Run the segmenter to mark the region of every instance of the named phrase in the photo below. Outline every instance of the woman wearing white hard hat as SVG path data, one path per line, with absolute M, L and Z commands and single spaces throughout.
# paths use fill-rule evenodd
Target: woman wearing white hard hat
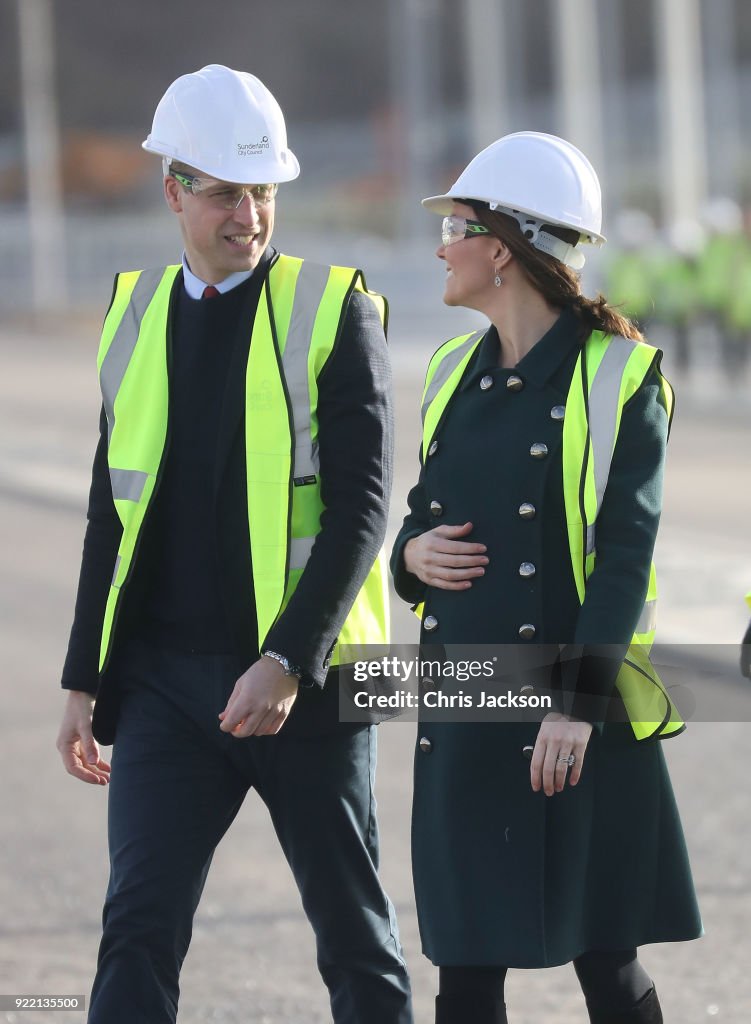
M 422 468 L 391 560 L 397 592 L 422 614 L 421 645 L 441 644 L 422 680 L 421 707 L 471 706 L 470 720 L 422 718 L 417 736 L 413 824 L 413 869 L 423 951 L 441 969 L 435 1019 L 442 1024 L 505 1022 L 504 980 L 508 968 L 538 968 L 574 962 L 592 1023 L 653 1024 L 663 1019 L 654 985 L 636 957 L 641 944 L 694 938 L 702 932 L 685 845 L 659 740 L 685 728 L 645 654 L 653 637 L 656 585 L 650 564 L 660 512 L 663 465 L 673 394 L 660 372 L 660 355 L 605 299 L 582 296 L 577 272 L 584 263 L 584 245 L 602 245 L 600 184 L 591 165 L 574 146 L 550 135 L 522 132 L 498 140 L 473 159 L 447 194 L 423 200 L 426 207 L 444 217 L 438 257 L 446 264 L 445 303 L 483 312 L 491 325 L 441 345 L 429 365 L 423 399 Z M 455 644 L 481 667 L 469 681 L 458 686 L 448 669 Z M 495 704 L 542 709 L 523 720 L 497 720 Z

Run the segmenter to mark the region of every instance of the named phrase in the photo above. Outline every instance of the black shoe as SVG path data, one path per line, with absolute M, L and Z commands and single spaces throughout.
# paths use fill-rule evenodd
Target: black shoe
M 663 1016 L 655 988 L 653 986 L 634 1007 L 624 1010 L 603 1010 L 588 1006 L 589 1015 L 591 1024 L 663 1024 Z
M 435 1024 L 508 1024 L 505 1003 L 487 996 L 482 997 L 451 995 L 438 995 L 436 999 L 436 1007 Z

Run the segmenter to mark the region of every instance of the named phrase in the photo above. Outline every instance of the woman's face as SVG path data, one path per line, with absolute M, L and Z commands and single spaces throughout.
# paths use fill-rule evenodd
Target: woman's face
M 446 264 L 446 280 L 443 301 L 450 306 L 462 306 L 483 311 L 489 296 L 493 294 L 495 273 L 494 258 L 498 251 L 499 241 L 490 234 L 466 237 L 447 246 L 442 244 L 438 248 L 436 254 Z M 453 203 L 452 215 L 476 222 L 476 215 L 472 207 L 462 203 Z

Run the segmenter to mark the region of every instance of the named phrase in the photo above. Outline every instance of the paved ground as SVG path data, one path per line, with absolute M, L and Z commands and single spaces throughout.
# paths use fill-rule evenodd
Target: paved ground
M 0 570 L 0 636 L 3 677 L 0 737 L 6 768 L 2 796 L 4 840 L 0 847 L 0 993 L 88 993 L 97 947 L 101 899 L 106 881 L 105 792 L 76 783 L 62 772 L 53 743 L 62 702 L 57 683 L 70 622 L 83 527 L 88 468 L 95 441 L 97 406 L 93 357 L 97 324 L 84 319 L 79 324 L 48 324 L 40 335 L 18 325 L 0 331 L 0 515 L 3 519 Z M 326 999 L 315 970 L 312 940 L 262 807 L 251 798 L 217 854 L 201 908 L 183 976 L 182 1023 L 315 1024 L 329 1020 Z M 736 644 L 745 622 L 740 598 L 751 578 L 751 495 L 747 388 L 724 396 L 716 372 L 706 364 L 687 383 L 671 446 L 668 488 L 660 550 L 663 640 Z M 747 770 L 751 726 L 747 723 L 696 724 L 667 749 L 692 854 L 707 933 L 701 942 L 648 948 L 642 958 L 656 977 L 668 1023 L 695 1024 L 708 1020 L 744 1024 L 751 1019 L 750 939 L 751 841 Z M 397 907 L 405 949 L 413 973 L 418 1021 L 429 1023 L 435 973 L 420 953 L 409 874 L 409 805 L 413 725 L 391 724 L 381 728 L 378 788 L 383 846 L 383 876 Z M 399 419 L 398 476 L 392 527 L 397 527 L 416 461 L 416 410 L 425 356 L 439 335 L 422 323 L 405 323 L 393 337 Z M 507 987 L 513 1024 L 576 1024 L 587 1019 L 570 968 L 544 972 L 515 972 Z M 81 1021 L 81 1014 L 0 1014 L 0 1021 Z M 414 638 L 413 617 L 398 607 L 394 620 L 399 639 Z

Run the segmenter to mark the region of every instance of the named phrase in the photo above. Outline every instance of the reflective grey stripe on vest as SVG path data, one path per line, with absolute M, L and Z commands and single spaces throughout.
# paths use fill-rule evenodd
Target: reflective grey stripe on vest
M 596 500 L 596 510 L 594 520 L 587 528 L 587 555 L 595 548 L 595 523 L 601 507 L 609 475 L 616 434 L 618 399 L 624 370 L 637 342 L 615 335 L 608 346 L 595 374 L 589 390 L 588 403 L 588 419 L 591 439 Z
M 587 526 L 587 555 L 595 551 L 596 537 L 596 518 L 599 513 L 608 481 L 616 434 L 618 402 L 623 374 L 627 363 L 636 345 L 634 341 L 616 335 L 611 341 L 603 357 L 590 387 L 588 407 L 597 506 L 594 521 Z M 656 630 L 657 612 L 657 599 L 645 602 L 635 630 L 637 634 L 648 633 Z
M 116 580 L 120 565 L 122 560 L 121 555 L 118 554 L 117 556 L 113 573 L 111 585 L 114 587 L 116 586 L 115 581 Z
M 639 616 L 639 620 L 636 624 L 636 628 L 633 633 L 653 633 L 657 628 L 657 598 L 651 601 L 644 601 L 644 605 Z
M 127 500 L 138 502 L 142 495 L 145 484 L 148 478 L 148 473 L 140 471 L 110 468 L 110 475 L 113 499 Z
M 328 283 L 331 268 L 305 260 L 302 264 L 297 280 L 293 304 L 282 362 L 283 369 L 291 404 L 295 437 L 293 478 L 317 475 L 320 467 L 317 444 L 312 442 L 311 417 L 311 401 L 308 382 L 308 360 L 316 316 Z
M 657 598 L 645 603 L 635 630 L 637 634 L 653 632 L 656 628 L 657 624 Z
M 487 330 L 481 330 L 473 333 L 463 342 L 442 358 L 429 384 L 424 397 L 421 412 L 422 420 L 424 424 L 428 408 L 453 372 L 467 353 L 479 339 L 484 336 Z
M 119 324 L 100 368 L 100 383 L 108 426 L 108 439 L 110 441 L 115 422 L 114 409 L 115 400 L 136 345 L 143 317 L 165 273 L 164 268 L 156 270 L 146 270 L 141 272 L 135 285 L 128 305 Z
M 291 538 L 290 545 L 290 560 L 289 564 L 291 570 L 305 568 L 313 547 L 315 540 L 315 536 L 310 537 Z

